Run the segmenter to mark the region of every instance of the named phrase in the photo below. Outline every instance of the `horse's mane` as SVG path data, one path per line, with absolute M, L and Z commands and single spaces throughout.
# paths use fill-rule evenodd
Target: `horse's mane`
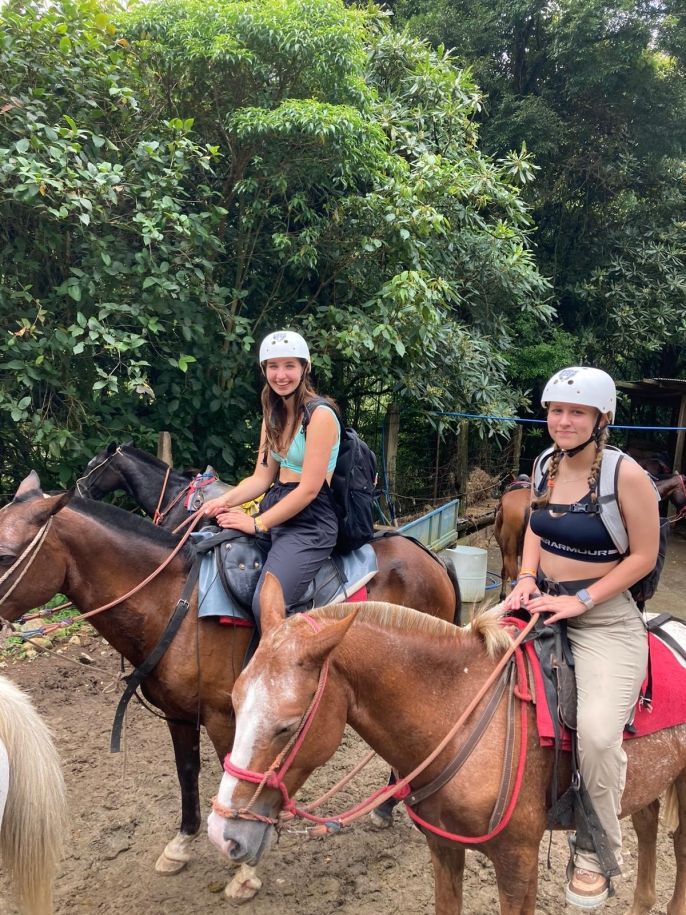
M 420 633 L 439 638 L 452 638 L 460 642 L 469 632 L 482 642 L 489 656 L 493 658 L 503 653 L 511 643 L 510 637 L 499 623 L 501 615 L 486 611 L 480 612 L 468 627 L 457 627 L 453 624 L 413 609 L 384 602 L 370 602 L 355 603 L 355 608 L 358 612 L 356 622 L 368 622 L 380 627 L 406 633 Z M 336 604 L 310 611 L 310 615 L 320 619 L 340 620 L 350 615 L 351 609 L 350 604 Z
M 174 535 L 161 527 L 153 524 L 150 520 L 137 515 L 105 502 L 75 497 L 68 503 L 68 507 L 105 525 L 148 541 L 166 549 L 172 550 L 178 543 L 180 535 Z M 180 553 L 190 564 L 191 556 L 190 548 L 186 545 Z
M 156 469 L 160 469 L 166 471 L 168 465 L 163 461 L 152 454 L 127 443 L 120 446 L 123 452 L 128 454 Z M 182 474 L 172 469 L 170 473 L 182 478 Z

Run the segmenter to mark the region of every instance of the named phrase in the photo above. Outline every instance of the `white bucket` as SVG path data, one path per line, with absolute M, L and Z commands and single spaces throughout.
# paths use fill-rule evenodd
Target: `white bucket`
M 459 545 L 444 551 L 447 558 L 453 564 L 459 583 L 462 600 L 466 602 L 476 602 L 484 599 L 487 574 L 487 564 L 488 554 L 486 549 L 476 547 Z

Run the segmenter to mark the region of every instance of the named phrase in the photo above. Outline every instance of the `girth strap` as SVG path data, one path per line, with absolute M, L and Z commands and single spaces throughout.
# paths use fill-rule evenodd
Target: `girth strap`
M 128 703 L 146 676 L 153 670 L 168 648 L 177 633 L 180 626 L 188 611 L 192 594 L 198 579 L 200 566 L 200 557 L 196 555 L 194 559 L 181 595 L 171 616 L 159 640 L 143 663 L 126 677 L 127 685 L 119 701 L 115 714 L 111 735 L 110 753 L 120 752 L 121 734 L 124 717 Z
M 418 804 L 439 790 L 455 776 L 466 762 L 486 731 L 493 717 L 508 684 L 511 680 L 511 673 L 514 668 L 510 663 L 503 671 L 498 681 L 489 701 L 475 727 L 452 761 L 445 767 L 443 771 L 430 782 L 422 787 L 414 791 L 404 799 L 407 805 L 413 806 Z

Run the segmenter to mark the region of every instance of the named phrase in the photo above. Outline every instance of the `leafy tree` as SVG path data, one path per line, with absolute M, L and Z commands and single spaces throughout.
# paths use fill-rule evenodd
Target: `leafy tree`
M 0 307 L 10 331 L 2 342 L 0 406 L 14 454 L 51 470 L 59 460 L 64 479 L 105 436 L 136 435 L 137 442 L 150 445 L 160 427 L 174 430 L 177 459 L 197 461 L 198 453 L 235 473 L 253 460 L 259 378 L 254 361 L 254 341 L 274 326 L 295 324 L 312 338 L 317 375 L 353 413 L 371 396 L 401 398 L 428 411 L 458 404 L 505 410 L 512 398 L 504 381 L 505 355 L 519 314 L 547 317 L 548 286 L 534 264 L 528 238 L 532 223 L 519 189 L 533 172 L 525 155 L 491 160 L 479 152 L 475 117 L 482 99 L 469 74 L 457 69 L 451 56 L 391 30 L 377 10 L 346 9 L 338 0 L 269 0 L 226 3 L 176 0 L 146 4 L 114 18 L 85 0 L 79 6 L 5 6 L 0 61 L 5 85 L 0 87 L 0 206 Z
M 581 334 L 585 357 L 636 375 L 656 368 L 680 354 L 677 371 L 686 370 L 683 277 L 686 266 L 682 228 L 684 205 L 683 158 L 686 141 L 686 19 L 677 0 L 563 0 L 559 3 L 464 0 L 398 0 L 396 11 L 415 33 L 455 48 L 459 62 L 469 64 L 487 96 L 481 131 L 484 148 L 496 156 L 525 144 L 541 171 L 528 193 L 538 227 L 537 254 L 542 271 L 552 278 L 564 328 Z

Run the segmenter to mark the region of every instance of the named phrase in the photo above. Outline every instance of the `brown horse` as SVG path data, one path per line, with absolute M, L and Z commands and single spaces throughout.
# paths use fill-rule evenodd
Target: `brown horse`
M 661 501 L 668 501 L 676 508 L 677 512 L 676 520 L 682 517 L 686 511 L 686 478 L 682 475 L 677 473 L 673 473 L 656 479 L 655 484 L 659 494 Z
M 515 484 L 512 488 L 508 488 L 503 494 L 496 510 L 494 529 L 494 535 L 500 549 L 502 557 L 500 601 L 506 597 L 506 586 L 517 578 L 520 557 L 522 552 L 525 529 L 528 519 L 531 494 L 530 485 Z
M 83 612 L 118 598 L 143 580 L 165 560 L 179 540 L 148 521 L 110 505 L 74 498 L 72 492 L 44 497 L 38 477 L 33 471 L 21 484 L 12 502 L 0 510 L 0 571 L 7 579 L 0 583 L 0 616 L 11 621 L 61 591 Z M 179 871 L 190 858 L 190 841 L 200 827 L 198 780 L 200 763 L 198 722 L 204 725 L 219 757 L 223 758 L 233 742 L 234 722 L 231 712 L 231 690 L 241 668 L 252 630 L 219 625 L 215 620 L 197 620 L 195 593 L 188 613 L 170 647 L 141 687 L 146 698 L 164 713 L 171 734 L 181 791 L 182 809 L 180 830 L 159 858 L 155 869 L 165 874 Z M 367 586 L 371 597 L 405 602 L 452 623 L 458 609 L 458 595 L 446 567 L 412 541 L 397 535 L 373 543 L 380 570 Z M 189 551 L 179 553 L 157 578 L 131 598 L 92 618 L 93 625 L 132 665 L 139 666 L 159 640 L 186 581 L 192 556 Z M 228 894 L 247 899 L 257 891 L 236 877 Z M 255 885 L 251 874 L 246 881 Z M 33 555 L 38 560 L 29 566 Z
M 236 862 L 256 863 L 274 833 L 273 823 L 284 803 L 284 788 L 291 798 L 315 768 L 325 763 L 336 750 L 348 722 L 403 778 L 427 757 L 462 714 L 467 701 L 488 678 L 509 639 L 491 613 L 478 617 L 471 627 L 456 629 L 401 607 L 361 604 L 352 614 L 350 606 L 322 608 L 310 614 L 320 630 L 315 632 L 302 616 L 284 620 L 283 601 L 277 581 L 267 581 L 262 592 L 263 639 L 255 655 L 234 686 L 236 733 L 230 773 L 223 776 L 215 808 L 208 821 L 210 840 Z M 639 842 L 638 881 L 629 915 L 646 915 L 655 901 L 655 847 L 660 793 L 674 784 L 678 800 L 679 826 L 673 837 L 678 869 L 674 894 L 667 908 L 668 915 L 686 915 L 686 726 L 627 741 L 628 775 L 622 802 L 622 815 L 631 814 Z M 539 843 L 546 827 L 546 793 L 551 782 L 553 751 L 539 747 L 532 704 L 528 702 L 517 719 L 514 760 L 520 755 L 523 720 L 527 723 L 526 757 L 519 796 L 506 795 L 513 813 L 500 832 L 478 846 L 494 863 L 502 915 L 534 915 L 536 902 Z M 501 700 L 485 732 L 457 774 L 412 808 L 426 823 L 462 838 L 486 835 L 504 772 L 508 701 Z M 462 910 L 462 885 L 466 843 L 439 838 L 423 826 L 434 868 L 436 915 L 458 915 Z M 245 778 L 250 773 L 266 773 L 297 731 L 317 689 L 322 666 L 328 657 L 329 669 L 317 711 L 280 788 L 264 786 L 256 798 L 256 785 Z M 459 732 L 411 788 L 415 791 L 442 773 L 475 728 L 467 722 L 467 733 Z M 488 692 L 475 711 L 480 712 L 489 702 Z M 561 779 L 569 782 L 567 765 Z M 272 778 L 281 779 L 276 766 Z M 440 695 L 440 703 L 427 698 Z

